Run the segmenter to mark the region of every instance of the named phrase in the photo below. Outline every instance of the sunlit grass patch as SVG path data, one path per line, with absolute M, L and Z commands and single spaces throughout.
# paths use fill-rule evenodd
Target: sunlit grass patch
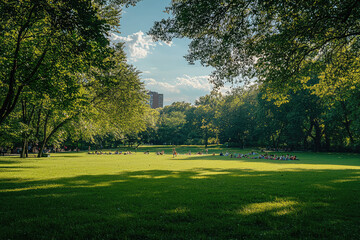
M 242 208 L 241 210 L 237 211 L 238 214 L 247 215 L 269 212 L 273 215 L 283 215 L 292 213 L 296 211 L 296 206 L 297 206 L 301 205 L 299 203 L 295 201 L 283 200 L 276 200 L 278 201 L 269 202 L 255 203 L 249 204 Z
M 50 158 L 38 159 L 22 159 L 11 157 L 0 157 L 0 239 L 210 239 L 356 239 L 360 234 L 360 156 L 351 154 L 298 153 L 299 161 L 293 162 L 256 159 L 237 159 L 208 155 L 183 155 L 174 159 L 171 154 L 171 147 L 158 149 L 166 151 L 164 156 L 155 155 L 156 147 L 145 147 L 151 151 L 149 155 L 142 154 L 142 149 L 131 155 L 90 155 L 86 153 L 52 154 Z M 251 150 L 231 149 L 229 151 L 246 153 Z M 188 147 L 180 147 L 178 151 L 186 153 Z M 218 153 L 221 149 L 215 147 L 208 150 Z M 192 152 L 202 147 L 191 146 Z

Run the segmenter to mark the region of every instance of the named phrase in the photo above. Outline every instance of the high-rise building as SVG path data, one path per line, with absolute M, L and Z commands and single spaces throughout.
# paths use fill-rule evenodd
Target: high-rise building
M 163 106 L 163 94 L 159 94 L 158 92 L 149 91 L 150 98 L 150 102 L 149 103 L 151 107 L 151 108 L 155 109 L 156 108 L 162 108 Z

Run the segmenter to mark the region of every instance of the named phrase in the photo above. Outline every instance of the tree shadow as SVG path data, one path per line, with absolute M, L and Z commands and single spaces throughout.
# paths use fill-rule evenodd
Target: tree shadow
M 8 164 L 6 165 L 11 164 L 17 164 L 22 162 L 19 160 L 15 161 L 17 160 L 0 160 L 0 165 L 3 165 Z
M 200 168 L 189 171 L 169 171 L 159 170 L 124 172 L 112 175 L 89 175 L 40 181 L 17 179 L 1 179 L 0 188 L 1 211 L 0 220 L 0 239 L 244 239 L 287 239 L 291 238 L 310 239 L 355 239 L 359 236 L 360 202 L 360 170 L 340 170 L 318 171 L 314 170 L 287 172 L 223 169 L 219 170 Z

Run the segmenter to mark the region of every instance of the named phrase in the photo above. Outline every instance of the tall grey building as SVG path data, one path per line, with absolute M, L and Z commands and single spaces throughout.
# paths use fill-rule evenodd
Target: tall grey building
M 151 107 L 151 108 L 155 109 L 156 108 L 162 108 L 163 106 L 163 94 L 159 94 L 158 92 L 149 91 L 150 98 L 150 102 L 149 103 Z

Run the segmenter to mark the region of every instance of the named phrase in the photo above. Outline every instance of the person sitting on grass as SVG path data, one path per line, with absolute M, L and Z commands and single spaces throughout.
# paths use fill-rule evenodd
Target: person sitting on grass
M 221 152 L 220 151 L 220 156 L 224 156 L 225 155 Z

